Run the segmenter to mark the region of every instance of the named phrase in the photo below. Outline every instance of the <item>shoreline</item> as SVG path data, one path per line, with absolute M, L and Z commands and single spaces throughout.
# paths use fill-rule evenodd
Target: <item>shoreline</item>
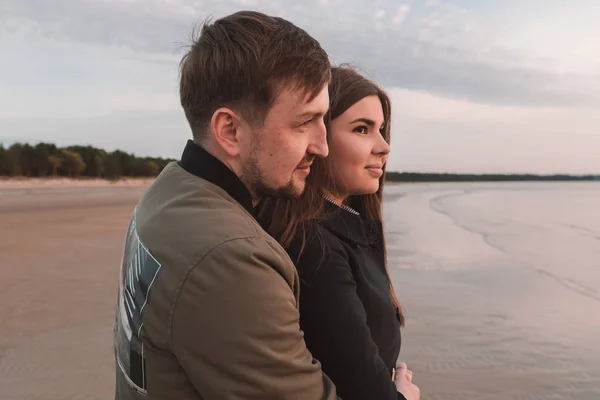
M 99 178 L 90 178 L 86 177 L 78 178 L 54 177 L 37 178 L 27 177 L 0 177 L 0 190 L 21 189 L 54 188 L 90 188 L 95 187 L 99 188 L 110 187 L 136 187 L 148 185 L 154 181 L 156 177 L 125 177 L 115 180 L 111 180 Z

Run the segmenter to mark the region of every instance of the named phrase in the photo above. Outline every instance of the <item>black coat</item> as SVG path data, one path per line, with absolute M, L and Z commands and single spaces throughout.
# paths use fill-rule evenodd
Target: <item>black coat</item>
M 300 322 L 308 348 L 316 359 L 320 361 L 324 371 L 336 385 L 339 396 L 344 400 L 389 400 L 404 399 L 403 395 L 398 392 L 391 378 L 401 347 L 399 312 L 392 302 L 389 281 L 385 272 L 384 255 L 382 248 L 382 226 L 380 222 L 365 222 L 359 216 L 328 202 L 327 206 L 332 212 L 330 217 L 319 223 L 311 223 L 305 231 L 306 237 L 303 252 L 299 255 L 302 245 L 301 232 L 286 250 L 296 265 L 301 280 L 300 297 Z

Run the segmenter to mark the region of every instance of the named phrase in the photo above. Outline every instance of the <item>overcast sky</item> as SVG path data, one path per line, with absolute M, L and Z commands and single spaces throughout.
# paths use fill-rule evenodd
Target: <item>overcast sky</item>
M 194 23 L 208 16 L 219 17 L 241 9 L 254 9 L 288 18 L 318 38 L 335 62 L 351 62 L 390 91 L 394 107 L 391 170 L 412 171 L 469 172 L 600 173 L 600 1 L 596 0 L 334 0 L 284 1 L 240 0 L 227 2 L 204 0 L 4 0 L 0 1 L 0 143 L 49 141 L 59 144 L 90 144 L 111 150 L 118 148 L 140 155 L 178 157 L 190 133 L 177 98 L 177 65 Z

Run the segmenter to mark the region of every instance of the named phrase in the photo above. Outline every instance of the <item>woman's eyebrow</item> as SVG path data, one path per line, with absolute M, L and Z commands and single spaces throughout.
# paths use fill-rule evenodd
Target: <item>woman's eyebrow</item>
M 372 120 L 367 118 L 359 118 L 349 123 L 353 124 L 359 122 L 360 122 L 364 123 L 370 127 L 376 126 L 375 125 L 375 121 Z

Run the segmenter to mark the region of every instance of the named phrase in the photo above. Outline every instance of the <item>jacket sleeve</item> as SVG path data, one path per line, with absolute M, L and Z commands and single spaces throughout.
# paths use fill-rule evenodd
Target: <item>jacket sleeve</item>
M 282 269 L 291 262 L 277 252 L 261 238 L 242 238 L 223 243 L 212 250 L 192 269 L 184 283 L 174 310 L 171 332 L 173 351 L 197 391 L 204 399 L 280 399 L 287 400 L 336 399 L 334 386 L 308 350 L 299 327 L 299 316 L 292 282 L 287 281 Z
M 388 400 L 405 400 L 404 396 L 398 392 L 371 336 L 364 306 L 357 294 L 357 289 L 348 258 L 341 246 L 325 245 L 323 241 L 315 240 L 308 244 L 297 264 L 302 282 L 300 296 L 301 325 L 306 337 L 306 341 L 313 354 L 322 364 L 324 370 L 336 385 L 338 395 L 345 400 L 365 400 L 369 399 Z

